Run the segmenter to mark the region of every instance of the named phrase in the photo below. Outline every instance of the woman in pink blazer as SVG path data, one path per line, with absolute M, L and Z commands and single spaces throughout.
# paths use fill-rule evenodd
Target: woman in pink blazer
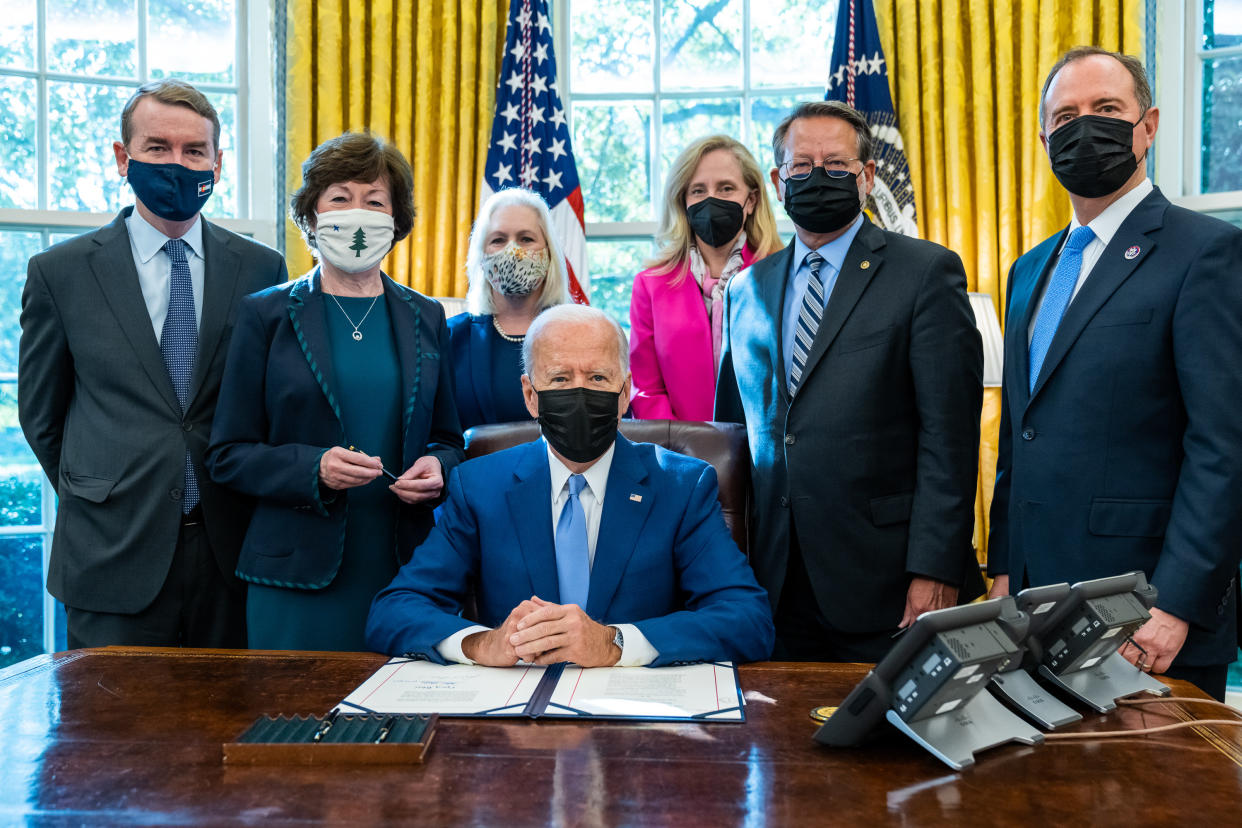
M 757 161 L 741 143 L 725 135 L 712 135 L 695 141 L 681 152 L 669 173 L 658 236 L 663 247 L 634 280 L 631 303 L 630 361 L 633 385 L 632 416 L 642 419 L 711 420 L 720 344 L 724 289 L 731 276 L 782 246 Z

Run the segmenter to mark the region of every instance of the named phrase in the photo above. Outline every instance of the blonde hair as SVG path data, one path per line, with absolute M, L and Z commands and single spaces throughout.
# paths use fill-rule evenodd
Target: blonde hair
M 496 192 L 483 202 L 473 226 L 469 242 L 466 266 L 469 285 L 466 299 L 468 311 L 476 315 L 495 314 L 495 309 L 487 277 L 482 268 L 483 250 L 486 236 L 491 230 L 492 218 L 499 209 L 510 206 L 524 206 L 534 211 L 545 239 L 549 256 L 549 269 L 541 291 L 538 306 L 540 310 L 553 306 L 570 302 L 568 273 L 561 247 L 552 230 L 549 208 L 543 198 L 535 192 L 522 188 L 507 188 Z
M 783 246 L 778 233 L 775 219 L 759 166 L 752 155 L 743 144 L 729 136 L 718 134 L 700 138 L 685 147 L 673 163 L 668 175 L 657 236 L 660 249 L 646 265 L 665 273 L 673 273 L 682 269 L 688 260 L 694 232 L 690 229 L 685 201 L 691 180 L 701 161 L 708 153 L 722 149 L 731 151 L 741 167 L 743 182 L 756 196 L 755 206 L 743 225 L 749 247 L 754 251 L 756 258 L 762 258 Z

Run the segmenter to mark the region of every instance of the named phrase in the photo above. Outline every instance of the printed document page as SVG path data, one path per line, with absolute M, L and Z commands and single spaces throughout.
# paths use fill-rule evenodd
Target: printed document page
M 395 715 L 421 713 L 451 715 L 521 715 L 547 668 L 535 666 L 520 666 L 502 668 L 455 664 L 443 665 L 421 660 L 394 659 L 382 667 L 347 697 L 337 708 L 343 712 L 362 711 Z
M 703 663 L 685 666 L 589 668 L 567 665 L 550 699 L 544 716 L 626 717 L 660 719 L 681 719 L 696 718 L 723 721 L 745 721 L 733 664 Z

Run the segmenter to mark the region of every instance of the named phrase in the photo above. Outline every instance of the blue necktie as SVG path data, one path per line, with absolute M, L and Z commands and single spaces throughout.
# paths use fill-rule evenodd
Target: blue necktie
M 1033 391 L 1048 350 L 1071 299 L 1080 274 L 1083 250 L 1094 238 L 1094 232 L 1087 226 L 1080 226 L 1071 233 L 1051 276 L 1034 328 L 1029 347 L 1029 390 Z
M 588 596 L 590 574 L 588 540 L 585 516 L 579 496 L 587 481 L 582 474 L 572 474 L 568 480 L 568 498 L 559 515 L 555 535 L 555 546 L 560 598 L 560 604 L 576 604 L 585 610 Z
M 170 239 L 163 247 L 171 263 L 169 302 L 160 340 L 160 350 L 183 414 L 187 412 L 191 382 L 198 346 L 198 335 L 192 282 L 186 254 L 187 244 L 181 239 Z M 187 448 L 185 456 L 184 484 L 182 510 L 187 514 L 199 503 L 199 489 L 190 453 Z
M 810 269 L 810 275 L 801 305 L 794 338 L 792 361 L 789 384 L 789 392 L 792 396 L 797 390 L 800 384 L 808 356 L 821 320 L 824 306 L 824 297 L 823 286 L 819 278 L 819 272 L 825 260 L 817 252 L 811 251 L 805 260 Z

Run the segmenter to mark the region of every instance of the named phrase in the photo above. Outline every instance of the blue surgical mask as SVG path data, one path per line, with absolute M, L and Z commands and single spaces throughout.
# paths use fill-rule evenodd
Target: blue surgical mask
M 168 221 L 187 221 L 199 213 L 214 188 L 214 169 L 196 170 L 174 163 L 150 164 L 130 158 L 127 171 L 127 179 L 137 198 L 156 215 Z

